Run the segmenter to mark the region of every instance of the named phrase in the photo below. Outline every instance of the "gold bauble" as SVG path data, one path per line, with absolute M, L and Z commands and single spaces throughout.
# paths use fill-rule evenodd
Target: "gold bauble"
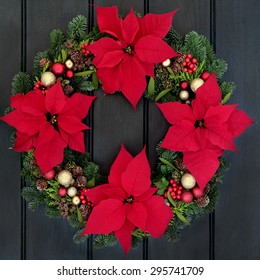
M 79 205 L 81 201 L 79 197 L 78 196 L 74 196 L 72 199 L 72 203 L 77 206 L 78 205 Z
M 67 170 L 63 170 L 60 172 L 59 173 L 57 177 L 57 180 L 59 183 L 60 184 L 67 188 L 69 187 L 69 185 L 73 182 L 72 173 Z
M 204 84 L 204 81 L 200 78 L 196 78 L 191 82 L 190 86 L 191 90 L 195 93 L 198 88 Z
M 180 99 L 184 101 L 188 100 L 189 98 L 189 92 L 185 90 L 182 90 L 179 94 Z
M 69 59 L 65 61 L 65 65 L 67 69 L 72 69 L 74 65 L 73 61 L 70 59 Z
M 76 187 L 69 187 L 67 193 L 70 197 L 74 197 L 77 193 L 77 191 Z
M 44 72 L 41 77 L 41 81 L 42 83 L 45 87 L 49 87 L 53 86 L 56 82 L 56 77 L 52 72 L 48 71 L 46 72 Z
M 166 60 L 162 62 L 163 67 L 167 67 L 170 66 L 171 62 L 171 60 L 170 59 L 166 59 Z
M 187 189 L 191 189 L 196 185 L 196 181 L 194 177 L 190 173 L 185 173 L 182 177 L 181 179 L 181 183 L 184 188 Z

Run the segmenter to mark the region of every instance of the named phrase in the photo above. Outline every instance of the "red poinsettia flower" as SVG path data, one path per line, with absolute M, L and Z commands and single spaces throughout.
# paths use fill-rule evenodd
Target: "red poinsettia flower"
M 249 126 L 253 124 L 253 120 L 243 111 L 236 109 L 236 105 L 221 105 L 222 95 L 216 79 L 216 75 L 212 74 L 206 82 L 196 90 L 196 99 L 192 101 L 191 106 L 177 102 L 171 102 L 157 105 L 160 109 L 169 123 L 173 125 L 169 129 L 161 146 L 170 150 L 183 152 L 184 158 L 184 163 L 196 179 L 201 188 L 204 188 L 207 183 L 215 173 L 219 165 L 218 157 L 222 154 L 223 150 L 228 150 L 237 151 L 234 142 L 234 138 L 238 136 Z
M 170 28 L 175 11 L 160 15 L 148 14 L 142 18 L 138 18 L 131 10 L 124 20 L 118 17 L 118 11 L 116 6 L 105 8 L 96 6 L 98 26 L 101 32 L 110 34 L 114 38 L 102 38 L 89 46 L 89 50 L 95 55 L 93 62 L 97 69 L 97 76 L 101 81 L 103 88 L 106 93 L 112 93 L 121 90 L 123 94 L 135 108 L 146 87 L 146 75 L 150 76 L 154 76 L 154 63 L 160 63 L 167 59 L 178 55 L 171 47 L 162 40 L 166 35 Z
M 33 90 L 24 95 L 20 94 L 11 97 L 11 106 L 14 110 L 1 118 L 4 121 L 17 129 L 14 150 L 21 152 L 26 152 L 35 147 L 34 155 L 41 170 L 44 173 L 50 170 L 56 165 L 62 162 L 63 158 L 63 149 L 67 146 L 74 150 L 85 153 L 84 136 L 82 130 L 89 129 L 82 121 L 86 116 L 89 110 L 91 104 L 95 97 L 87 96 L 76 92 L 71 98 L 65 96 L 59 80 L 48 92 L 45 97 L 39 89 Z
M 143 232 L 148 232 L 154 237 L 160 237 L 165 231 L 173 216 L 171 208 L 165 204 L 164 199 L 160 196 L 154 194 L 157 189 L 151 186 L 149 163 L 145 154 L 145 149 L 134 158 L 129 154 L 123 145 L 120 151 L 110 170 L 110 174 L 108 178 L 108 184 L 98 186 L 88 191 L 88 199 L 92 201 L 94 206 L 89 218 L 83 234 L 108 234 L 113 232 L 121 244 L 126 254 L 131 249 L 131 234 L 135 228 L 140 228 Z

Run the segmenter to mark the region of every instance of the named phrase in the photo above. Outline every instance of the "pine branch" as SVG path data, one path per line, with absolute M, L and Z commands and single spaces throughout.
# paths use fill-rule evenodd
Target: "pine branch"
M 82 41 L 86 39 L 87 37 L 87 32 L 86 34 L 87 26 L 87 19 L 86 17 L 82 15 L 78 15 L 78 16 L 71 20 L 68 25 L 68 37 L 69 39 L 73 39 L 78 41 Z
M 18 72 L 18 73 L 14 75 L 12 82 L 12 94 L 15 95 L 19 93 L 25 94 L 26 93 L 33 89 L 33 79 L 30 74 L 23 72 Z
M 43 69 L 40 67 L 40 63 L 41 59 L 45 58 L 49 58 L 49 53 L 47 49 L 46 51 L 38 52 L 35 57 L 34 60 L 34 66 L 33 71 L 34 69 L 34 74 L 36 77 L 40 77 L 42 73 Z
M 101 234 L 103 235 L 99 234 L 101 235 L 97 235 L 94 241 L 94 247 L 97 248 L 103 248 L 109 246 L 113 246 L 117 244 L 117 240 L 114 234 Z
M 82 233 L 84 229 L 78 229 L 75 233 L 73 237 L 73 241 L 77 244 L 79 244 L 83 243 L 88 239 L 88 235 L 81 236 Z
M 63 42 L 64 44 L 65 38 L 64 34 L 61 30 L 57 29 L 54 29 L 50 34 L 50 49 L 49 53 L 52 58 L 53 59 L 59 55 L 62 48 Z

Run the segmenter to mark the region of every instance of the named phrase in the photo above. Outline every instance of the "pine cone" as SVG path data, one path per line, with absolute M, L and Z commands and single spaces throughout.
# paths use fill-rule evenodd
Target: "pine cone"
M 55 173 L 56 174 L 57 174 L 63 170 L 61 165 L 58 165 L 54 167 Z
M 210 201 L 209 197 L 205 194 L 204 195 L 197 199 L 196 202 L 198 206 L 202 208 L 206 207 L 209 203 Z
M 85 176 L 79 176 L 78 178 L 77 176 L 76 182 L 75 182 L 77 187 L 84 188 L 86 185 L 87 181 Z
M 175 171 L 172 173 L 172 178 L 176 183 L 180 183 L 181 179 L 181 174 L 179 172 Z
M 174 62 L 171 67 L 171 68 L 176 76 L 177 75 L 180 73 L 181 69 L 181 67 L 179 63 L 175 62 Z
M 39 66 L 42 68 L 46 67 L 48 65 L 49 68 L 51 65 L 52 64 L 50 59 L 48 58 L 42 58 L 39 63 Z
M 71 49 L 73 49 L 75 46 L 75 42 L 71 41 L 72 40 L 68 40 L 63 44 L 64 48 Z
M 205 186 L 204 193 L 207 194 L 210 192 L 210 184 L 208 184 Z
M 80 71 L 86 68 L 85 62 L 85 58 L 84 54 L 78 51 L 73 51 L 69 52 L 70 57 L 74 64 L 73 70 L 76 71 Z
M 86 204 L 82 204 L 79 208 L 79 210 L 83 219 L 83 222 L 86 222 L 87 221 L 89 216 L 91 212 L 91 208 L 90 206 Z
M 180 170 L 182 171 L 186 169 L 186 166 L 185 166 L 182 158 L 178 157 L 174 162 L 176 167 Z
M 73 91 L 74 90 L 72 86 L 68 84 L 63 87 L 64 93 L 65 95 L 69 97 Z
M 78 166 L 75 166 L 72 171 L 73 176 L 77 177 L 78 176 L 82 176 L 83 175 L 83 171 L 82 167 Z
M 38 179 L 36 182 L 36 188 L 41 191 L 47 188 L 47 184 L 48 185 L 46 180 L 44 179 Z
M 67 163 L 64 167 L 65 170 L 72 171 L 73 169 L 76 165 L 74 162 L 71 162 Z

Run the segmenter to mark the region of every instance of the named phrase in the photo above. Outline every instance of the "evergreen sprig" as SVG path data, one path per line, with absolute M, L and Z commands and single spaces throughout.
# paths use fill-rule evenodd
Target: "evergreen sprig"
M 34 85 L 32 76 L 28 73 L 24 72 L 18 72 L 18 73 L 14 75 L 12 82 L 12 94 L 15 95 L 19 93 L 25 94 L 29 91 L 33 89 L 33 85 Z
M 68 33 L 67 31 L 68 37 L 69 39 L 73 39 L 76 41 L 82 41 L 86 39 L 87 37 L 87 32 L 86 34 L 87 26 L 87 19 L 86 17 L 82 15 L 78 15 L 78 16 L 74 18 L 69 22 L 68 27 Z

